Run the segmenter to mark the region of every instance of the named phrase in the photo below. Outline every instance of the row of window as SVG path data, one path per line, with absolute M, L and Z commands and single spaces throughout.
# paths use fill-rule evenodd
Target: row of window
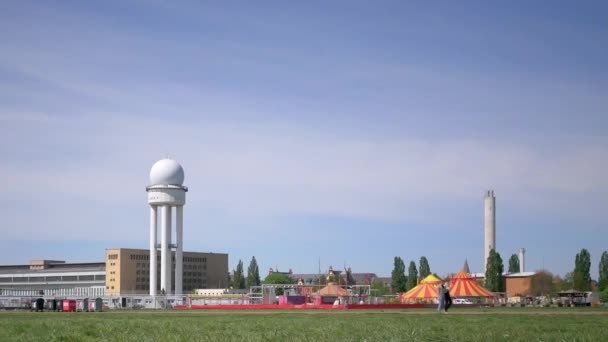
M 202 276 L 206 277 L 207 276 L 206 272 L 189 272 L 185 271 L 187 272 L 183 272 L 183 275 L 187 277 L 190 276 L 196 277 L 196 276 L 200 277 Z M 147 270 L 137 270 L 136 273 L 136 275 L 149 275 L 150 272 Z M 157 270 L 157 275 L 160 275 L 160 270 Z M 113 272 L 110 273 L 113 274 Z
M 136 283 L 146 282 L 149 283 L 149 278 L 145 277 L 137 277 L 136 279 Z
M 194 289 L 201 288 L 206 288 L 206 285 L 199 285 L 201 286 L 195 285 L 184 285 L 184 291 L 190 291 Z M 149 289 L 149 285 L 140 284 L 136 284 L 136 290 L 147 290 Z M 161 287 L 157 285 L 157 290 Z M 114 287 L 111 288 L 114 289 Z
M 185 257 L 184 256 L 183 261 L 188 262 L 207 262 L 207 261 L 206 257 Z
M 70 281 L 86 281 L 101 280 L 105 280 L 105 275 L 90 275 L 68 276 L 46 276 L 40 275 L 42 276 L 22 277 L 23 276 L 18 277 L 4 278 L 0 278 L 0 283 L 9 283 L 16 282 L 14 283 L 23 282 L 47 282 Z
M 186 264 L 182 266 L 185 268 L 183 269 L 205 270 L 207 269 L 207 265 L 205 264 L 202 265 L 198 264 Z M 150 265 L 149 263 L 136 263 L 136 268 L 141 268 L 148 269 Z M 175 268 L 175 263 L 174 264 L 173 262 L 172 267 Z M 159 266 L 161 265 L 156 265 Z
M 207 262 L 207 261 L 206 257 L 183 257 L 183 261 L 186 262 L 199 263 L 203 263 Z M 130 255 L 130 260 L 142 260 L 149 261 L 149 255 L 137 255 L 133 254 L 135 255 Z M 117 259 L 117 256 L 118 255 L 110 255 L 109 259 Z M 157 260 L 161 259 L 161 255 L 157 255 Z M 172 260 L 175 261 L 175 256 L 172 256 Z
M 191 262 L 196 263 L 207 262 L 207 261 L 206 257 L 183 257 L 183 261 L 186 262 Z M 149 255 L 141 255 L 133 254 L 131 255 L 130 256 L 130 260 L 142 260 L 149 261 Z M 109 260 L 117 260 L 118 258 L 118 254 L 109 254 L 108 257 Z M 161 256 L 159 255 L 158 255 L 156 260 L 160 260 Z M 175 261 L 175 256 L 173 256 L 171 260 Z
M 196 278 L 186 278 L 183 280 L 185 284 L 199 284 L 201 283 L 206 284 L 206 279 Z M 146 277 L 137 277 L 136 280 L 136 284 L 144 284 L 148 286 L 149 286 L 150 279 Z M 157 280 L 157 285 L 159 285 L 161 281 Z M 173 279 L 173 283 L 174 285 L 174 281 Z
M 149 260 L 149 255 L 130 255 L 130 259 L 133 260 Z M 157 257 L 158 260 L 161 257 Z

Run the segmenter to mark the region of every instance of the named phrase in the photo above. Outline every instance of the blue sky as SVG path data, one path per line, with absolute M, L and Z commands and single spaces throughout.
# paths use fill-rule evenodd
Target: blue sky
M 497 248 L 505 261 L 522 246 L 527 249 L 528 270 L 544 268 L 561 275 L 573 269 L 575 255 L 582 247 L 591 250 L 593 278 L 601 252 L 607 249 L 608 137 L 608 27 L 606 2 L 442 2 L 370 1 L 294 2 L 108 1 L 92 3 L 76 1 L 4 1 L 0 5 L 0 176 L 4 181 L 0 191 L 0 264 L 13 264 L 41 258 L 81 261 L 103 260 L 105 247 L 147 247 L 148 219 L 145 189 L 151 164 L 169 154 L 184 166 L 189 190 L 185 218 L 185 249 L 230 253 L 230 267 L 255 255 L 264 274 L 268 267 L 316 273 L 320 258 L 322 268 L 349 266 L 355 271 L 390 275 L 394 256 L 416 261 L 425 254 L 433 271 L 442 274 L 458 271 L 466 258 L 474 271 L 483 269 L 483 193 L 493 188 L 497 196 Z

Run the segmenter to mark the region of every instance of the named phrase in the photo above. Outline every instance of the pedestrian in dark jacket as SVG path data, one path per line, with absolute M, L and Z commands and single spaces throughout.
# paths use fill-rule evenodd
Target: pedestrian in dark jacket
M 450 294 L 449 283 L 446 282 L 443 287 L 444 287 L 444 307 L 445 313 L 447 313 L 449 308 L 452 304 L 452 300 Z

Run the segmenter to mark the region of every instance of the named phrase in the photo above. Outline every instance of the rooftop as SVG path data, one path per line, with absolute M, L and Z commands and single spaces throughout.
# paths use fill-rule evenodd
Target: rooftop
M 0 274 L 41 273 L 77 272 L 98 271 L 105 271 L 105 262 L 94 262 L 72 263 L 59 262 L 61 263 L 46 263 L 42 269 L 38 264 L 22 265 L 0 265 Z

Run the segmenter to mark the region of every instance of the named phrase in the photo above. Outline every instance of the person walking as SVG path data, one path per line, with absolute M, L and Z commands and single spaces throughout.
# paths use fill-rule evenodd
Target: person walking
M 450 283 L 446 282 L 443 287 L 444 289 L 444 309 L 446 314 L 448 311 L 448 310 L 452 304 L 452 301 L 449 290 L 449 284 Z
M 445 296 L 443 284 L 439 283 L 437 287 L 438 296 L 437 294 L 438 307 L 437 309 L 440 314 L 444 310 Z

